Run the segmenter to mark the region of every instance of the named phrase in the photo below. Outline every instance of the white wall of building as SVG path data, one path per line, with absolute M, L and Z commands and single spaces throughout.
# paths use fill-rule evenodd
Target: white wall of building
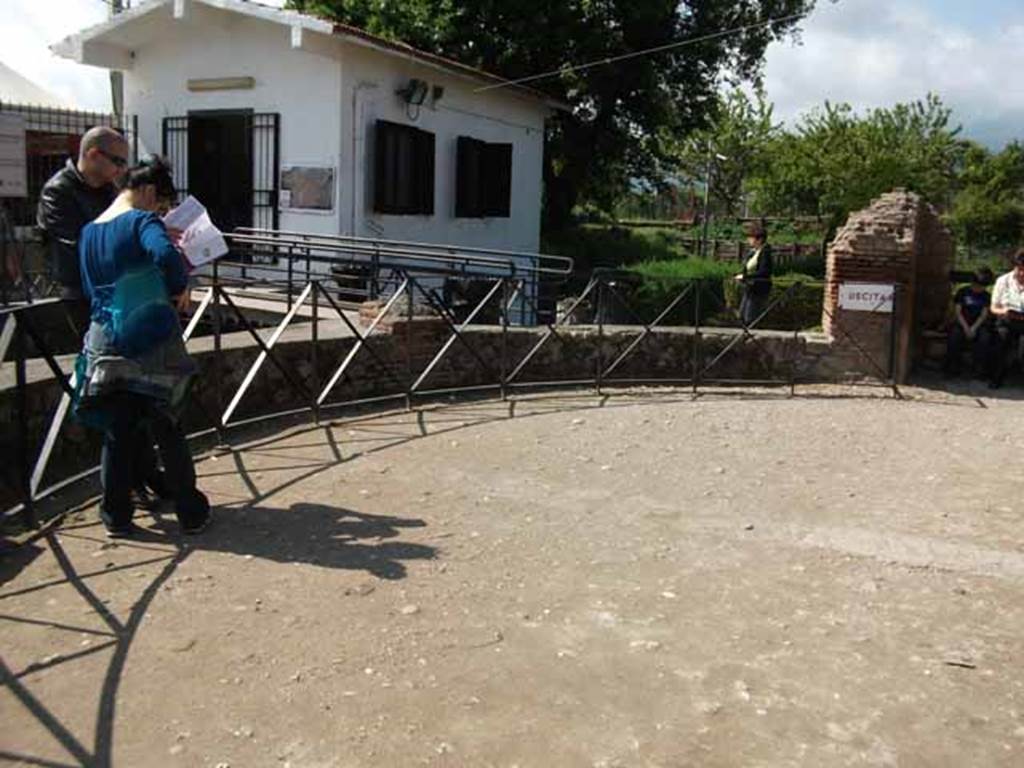
M 152 12 L 161 23 L 159 35 L 136 49 L 133 68 L 125 73 L 125 112 L 139 116 L 140 151 L 161 152 L 163 117 L 185 116 L 189 111 L 237 109 L 281 113 L 280 164 L 339 167 L 341 111 L 337 95 L 341 89 L 341 60 L 292 49 L 289 28 L 193 3 L 185 19 L 174 20 L 169 6 Z M 325 233 L 339 233 L 341 223 L 337 189 L 335 210 L 329 213 L 300 213 L 281 211 L 280 228 Z M 201 92 L 190 92 L 186 86 L 189 79 L 250 76 L 256 80 L 254 89 Z M 336 180 L 339 190 L 343 183 L 339 173 Z
M 353 147 L 353 130 L 355 152 L 350 151 L 345 175 L 354 181 L 343 190 L 349 231 L 358 235 L 535 252 L 539 249 L 545 106 L 510 95 L 474 92 L 484 84 L 434 69 L 414 60 L 403 60 L 349 43 L 344 52 L 343 103 L 356 105 L 356 114 L 343 125 L 344 146 Z M 411 125 L 436 134 L 435 213 L 429 216 L 385 215 L 372 211 L 373 127 L 377 119 Z M 462 135 L 485 141 L 513 143 L 513 164 L 510 218 L 464 219 L 455 216 L 456 140 Z M 421 108 L 407 106 L 394 92 L 408 83 L 414 77 L 445 88 L 443 97 L 435 103 L 429 98 Z
M 315 38 L 317 53 L 293 48 L 289 27 L 190 2 L 186 19 L 174 19 L 169 5 L 134 23 L 152 26 L 145 43 L 134 47 L 134 67 L 125 73 L 125 109 L 138 115 L 142 150 L 161 152 L 163 118 L 185 115 L 196 110 L 243 109 L 281 113 L 281 165 L 329 166 L 336 169 L 335 209 L 331 213 L 281 210 L 280 228 L 535 252 L 539 249 L 544 121 L 549 111 L 545 105 L 510 92 L 476 93 L 483 83 L 407 58 L 382 52 L 355 42 L 306 32 L 306 39 Z M 373 125 L 377 118 L 409 124 L 436 134 L 435 211 L 431 216 L 380 215 L 372 211 Z M 513 143 L 512 197 L 510 218 L 460 219 L 454 218 L 456 138 L 462 134 L 485 141 Z M 414 77 L 445 88 L 443 99 L 409 110 L 394 92 Z M 190 93 L 188 79 L 253 76 L 254 89 Z

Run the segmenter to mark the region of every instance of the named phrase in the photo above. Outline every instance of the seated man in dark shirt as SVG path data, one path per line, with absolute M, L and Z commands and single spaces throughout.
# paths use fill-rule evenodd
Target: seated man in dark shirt
M 993 273 L 986 267 L 982 267 L 975 272 L 972 283 L 959 289 L 954 297 L 954 321 L 948 336 L 947 352 L 943 371 L 948 375 L 959 374 L 963 350 L 970 342 L 975 372 L 984 372 L 987 376 L 993 344 L 990 305 L 991 297 L 986 288 L 992 283 Z

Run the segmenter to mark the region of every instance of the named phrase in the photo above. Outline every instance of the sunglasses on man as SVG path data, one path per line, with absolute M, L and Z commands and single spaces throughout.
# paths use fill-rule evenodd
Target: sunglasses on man
M 128 164 L 128 159 L 97 148 L 97 152 L 103 156 L 112 163 L 119 168 L 125 168 Z

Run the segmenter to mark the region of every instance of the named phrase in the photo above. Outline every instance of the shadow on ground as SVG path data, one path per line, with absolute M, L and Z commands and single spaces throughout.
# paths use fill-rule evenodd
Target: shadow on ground
M 25 679 L 37 670 L 72 662 L 85 653 L 62 655 L 22 670 L 10 669 L 0 661 L 2 683 L 82 766 L 112 766 L 114 718 L 118 691 L 130 647 L 154 597 L 175 571 L 194 551 L 214 551 L 256 557 L 283 563 L 303 563 L 328 568 L 362 570 L 380 579 L 403 579 L 407 573 L 406 560 L 430 560 L 438 555 L 434 547 L 395 540 L 407 529 L 426 527 L 424 520 L 356 512 L 350 509 L 301 502 L 286 509 L 261 506 L 215 509 L 215 525 L 194 539 L 182 540 L 172 516 L 154 514 L 153 527 L 145 528 L 132 542 L 142 546 L 164 544 L 165 563 L 157 577 L 145 589 L 126 619 L 113 614 L 87 580 L 92 574 L 80 574 L 55 534 L 48 535 L 45 540 L 64 577 L 31 588 L 0 593 L 0 606 L 6 598 L 69 583 L 105 623 L 110 640 L 87 652 L 113 650 L 102 685 L 92 749 L 80 740 L 28 689 Z M 7 552 L 0 562 L 0 584 L 8 582 L 45 551 L 43 547 L 28 545 Z M 102 540 L 99 524 L 60 532 L 63 537 Z M 0 758 L 28 764 L 57 765 L 51 762 L 0 750 Z M 46 625 L 46 621 L 0 614 L 0 626 L 5 621 Z
M 531 412 L 516 414 L 516 400 L 472 413 L 450 405 L 432 412 L 429 432 L 421 410 L 413 429 L 396 428 L 381 414 L 354 420 L 366 431 L 375 426 L 374 433 L 359 440 L 337 441 L 330 428 L 323 425 L 292 429 L 291 438 L 308 433 L 313 442 L 291 445 L 289 449 L 324 445 L 331 455 L 327 460 L 303 463 L 297 476 L 270 489 L 257 490 L 242 457 L 246 451 L 270 450 L 282 437 L 280 426 L 264 438 L 232 451 L 231 465 L 211 474 L 237 474 L 250 491 L 248 498 L 215 508 L 215 525 L 200 536 L 188 540 L 180 536 L 173 514 L 156 514 L 133 545 L 156 550 L 157 557 L 124 568 L 163 563 L 125 617 L 113 615 L 93 586 L 94 571 L 74 565 L 59 539 L 81 537 L 103 543 L 102 527 L 97 523 L 67 525 L 38 542 L 4 550 L 0 562 L 0 586 L 8 583 L 40 556 L 51 555 L 63 573 L 52 581 L 0 592 L 0 622 L 41 623 L 36 617 L 5 616 L 5 599 L 30 592 L 41 592 L 61 584 L 71 584 L 88 607 L 101 618 L 110 641 L 88 652 L 113 650 L 98 696 L 97 719 L 91 745 L 78 739 L 26 686 L 33 670 L 71 663 L 84 652 L 55 658 L 31 669 L 10 669 L 0 660 L 0 679 L 19 701 L 81 765 L 111 766 L 114 741 L 114 716 L 119 688 L 131 644 L 156 595 L 182 562 L 197 551 L 225 552 L 283 563 L 304 563 L 321 567 L 361 571 L 378 578 L 393 580 L 407 577 L 407 562 L 439 557 L 437 548 L 400 540 L 404 532 L 428 525 L 421 519 L 391 515 L 374 515 L 342 507 L 302 502 L 284 508 L 267 505 L 271 496 L 343 463 L 426 437 L 433 437 L 502 420 L 613 407 L 657 406 L 694 400 L 690 393 L 652 392 L 623 403 L 610 402 L 608 396 L 568 394 L 530 402 Z M 929 391 L 976 395 L 977 401 L 961 404 L 965 407 L 979 407 L 981 393 L 969 382 L 966 390 L 930 375 L 913 384 Z M 700 398 L 728 396 L 746 400 L 786 398 L 790 392 L 727 391 L 700 394 Z M 837 397 L 892 398 L 893 394 L 882 387 L 866 392 L 797 395 L 814 399 Z M 1024 399 L 1024 391 L 1015 380 L 997 394 L 1008 400 Z M 0 758 L 40 765 L 59 765 L 30 756 L 0 752 Z
M 303 563 L 321 567 L 364 571 L 379 578 L 391 580 L 405 578 L 407 570 L 404 561 L 434 559 L 438 551 L 431 546 L 390 540 L 400 536 L 405 529 L 426 527 L 426 523 L 420 519 L 362 513 L 349 509 L 311 503 L 297 503 L 286 509 L 262 506 L 220 507 L 214 509 L 215 524 L 203 534 L 187 542 L 190 550 L 225 552 L 286 563 Z M 157 516 L 157 530 L 176 532 L 177 524 L 165 516 Z M 144 535 L 148 541 L 168 541 L 167 536 L 153 531 Z

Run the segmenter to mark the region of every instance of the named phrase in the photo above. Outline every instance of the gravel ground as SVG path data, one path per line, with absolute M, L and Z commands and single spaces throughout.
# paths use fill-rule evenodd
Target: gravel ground
M 216 526 L 185 541 L 168 514 L 143 518 L 146 534 L 131 543 L 107 543 L 92 508 L 73 515 L 53 535 L 0 560 L 0 641 L 9 684 L 0 694 L 0 755 L 32 765 L 227 766 L 1016 766 L 1024 764 L 1023 617 L 1024 408 L 964 384 L 954 393 L 910 389 L 904 402 L 877 391 L 820 389 L 790 400 L 770 393 L 692 398 L 686 392 L 626 393 L 607 398 L 563 396 L 443 406 L 286 431 L 199 462 L 200 481 L 218 507 Z

